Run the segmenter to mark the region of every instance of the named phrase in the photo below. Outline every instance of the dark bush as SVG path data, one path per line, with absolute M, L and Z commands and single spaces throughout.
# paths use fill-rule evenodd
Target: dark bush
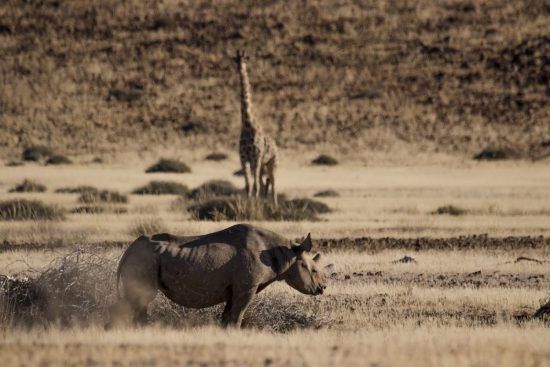
M 102 190 L 102 191 L 89 192 L 85 192 L 81 194 L 79 198 L 79 202 L 87 204 L 102 203 L 127 203 L 128 199 L 126 195 L 121 194 L 115 191 Z
M 281 201 L 276 208 L 271 201 L 267 199 L 259 199 L 251 200 L 242 196 L 234 196 L 211 199 L 191 206 L 187 210 L 197 219 L 218 221 L 222 220 L 241 221 L 258 220 L 289 221 L 318 220 L 317 214 L 327 213 L 330 209 L 324 204 L 308 199 L 296 199 L 288 201 Z
M 447 205 L 438 208 L 431 214 L 443 215 L 447 215 L 458 216 L 463 215 L 467 213 L 467 211 L 459 207 L 452 205 Z
M 12 161 L 8 161 L 5 165 L 7 167 L 13 167 L 22 166 L 25 164 L 21 161 L 11 160 Z
M 68 157 L 61 155 L 57 155 L 57 154 L 52 156 L 46 161 L 46 165 L 57 165 L 72 164 L 72 162 Z
M 520 157 L 519 153 L 513 149 L 509 148 L 486 148 L 479 153 L 474 156 L 474 160 L 488 160 L 492 161 L 497 160 L 501 160 L 516 159 Z
M 82 186 L 58 188 L 54 191 L 57 193 L 68 193 L 75 194 L 94 193 L 98 192 L 100 191 L 96 188 L 92 186 L 84 185 L 80 185 Z
M 144 195 L 183 195 L 187 194 L 189 190 L 187 186 L 176 182 L 166 181 L 151 181 L 144 186 L 138 188 L 133 191 L 133 194 Z
M 210 154 L 205 157 L 206 160 L 217 161 L 222 161 L 227 159 L 228 157 L 225 153 L 215 152 Z
M 223 196 L 230 196 L 239 195 L 242 191 L 230 182 L 225 180 L 210 180 L 201 185 L 190 192 L 188 196 L 190 199 L 197 200 L 201 200 Z
M 318 192 L 314 194 L 314 197 L 338 197 L 340 196 L 338 192 L 334 191 L 336 190 L 328 189 L 330 190 L 326 190 Z
M 45 204 L 40 201 L 35 200 L 15 199 L 17 200 L 1 201 L 0 204 L 0 220 L 6 221 L 29 220 L 64 220 L 64 215 L 63 210 L 56 206 L 48 205 Z
M 22 183 L 17 185 L 9 191 L 12 192 L 45 192 L 47 189 L 45 185 L 38 183 L 34 181 L 25 179 Z
M 151 166 L 146 170 L 146 173 L 155 173 L 159 172 L 174 173 L 187 173 L 191 172 L 190 167 L 184 163 L 173 159 L 160 159 L 158 162 Z
M 52 149 L 44 146 L 38 145 L 34 146 L 32 146 L 25 149 L 22 156 L 23 160 L 28 161 L 38 161 L 49 158 L 55 154 Z
M 322 154 L 315 158 L 316 159 L 312 160 L 312 164 L 317 165 L 324 165 L 333 166 L 338 164 L 338 161 L 334 158 L 328 155 Z

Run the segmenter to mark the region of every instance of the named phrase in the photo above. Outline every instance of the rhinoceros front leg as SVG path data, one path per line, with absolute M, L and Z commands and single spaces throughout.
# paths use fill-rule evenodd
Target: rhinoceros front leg
M 231 302 L 226 303 L 226 309 L 229 304 L 229 310 L 226 319 L 227 320 L 224 324 L 225 326 L 229 326 L 237 328 L 241 327 L 243 317 L 246 310 L 251 302 L 253 298 L 256 293 L 256 288 L 244 292 L 234 293 Z M 227 313 L 224 309 L 224 315 L 222 315 L 222 322 Z

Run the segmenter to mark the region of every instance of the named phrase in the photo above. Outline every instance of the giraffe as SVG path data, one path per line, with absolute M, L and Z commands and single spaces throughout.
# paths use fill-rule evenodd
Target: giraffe
M 238 50 L 235 59 L 240 77 L 241 95 L 241 113 L 242 125 L 239 143 L 239 155 L 245 179 L 245 189 L 248 197 L 267 196 L 271 185 L 271 194 L 273 202 L 277 207 L 277 197 L 275 185 L 275 175 L 278 164 L 278 151 L 275 141 L 264 133 L 263 129 L 252 113 L 251 104 L 251 88 L 248 76 L 246 62 L 247 58 L 244 52 Z M 266 183 L 262 184 L 264 172 L 267 176 Z

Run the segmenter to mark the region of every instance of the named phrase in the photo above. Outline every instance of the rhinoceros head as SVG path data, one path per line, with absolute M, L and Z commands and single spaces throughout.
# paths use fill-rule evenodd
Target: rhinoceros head
M 294 245 L 292 249 L 296 256 L 295 261 L 288 270 L 285 275 L 285 281 L 292 287 L 302 293 L 312 295 L 321 295 L 326 287 L 326 278 L 323 270 L 319 265 L 321 254 L 316 254 L 313 258 L 308 254 L 312 246 L 311 237 L 309 233 L 305 240 L 300 244 Z

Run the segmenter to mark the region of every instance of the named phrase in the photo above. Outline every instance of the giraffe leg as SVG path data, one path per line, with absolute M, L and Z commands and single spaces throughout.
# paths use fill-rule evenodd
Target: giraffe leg
M 252 178 L 251 171 L 250 163 L 242 163 L 242 167 L 244 172 L 245 182 L 245 190 L 248 197 L 252 197 L 252 187 L 251 182 Z
M 271 186 L 271 193 L 273 202 L 276 208 L 278 206 L 276 189 L 275 184 L 275 174 L 276 168 L 274 167 L 270 167 L 269 172 L 269 176 L 268 181 L 270 182 Z M 266 192 L 266 197 L 267 195 L 267 190 Z
M 260 159 L 258 159 L 255 164 L 253 168 L 254 180 L 254 197 L 258 198 L 261 188 L 260 189 L 261 181 L 261 166 Z

